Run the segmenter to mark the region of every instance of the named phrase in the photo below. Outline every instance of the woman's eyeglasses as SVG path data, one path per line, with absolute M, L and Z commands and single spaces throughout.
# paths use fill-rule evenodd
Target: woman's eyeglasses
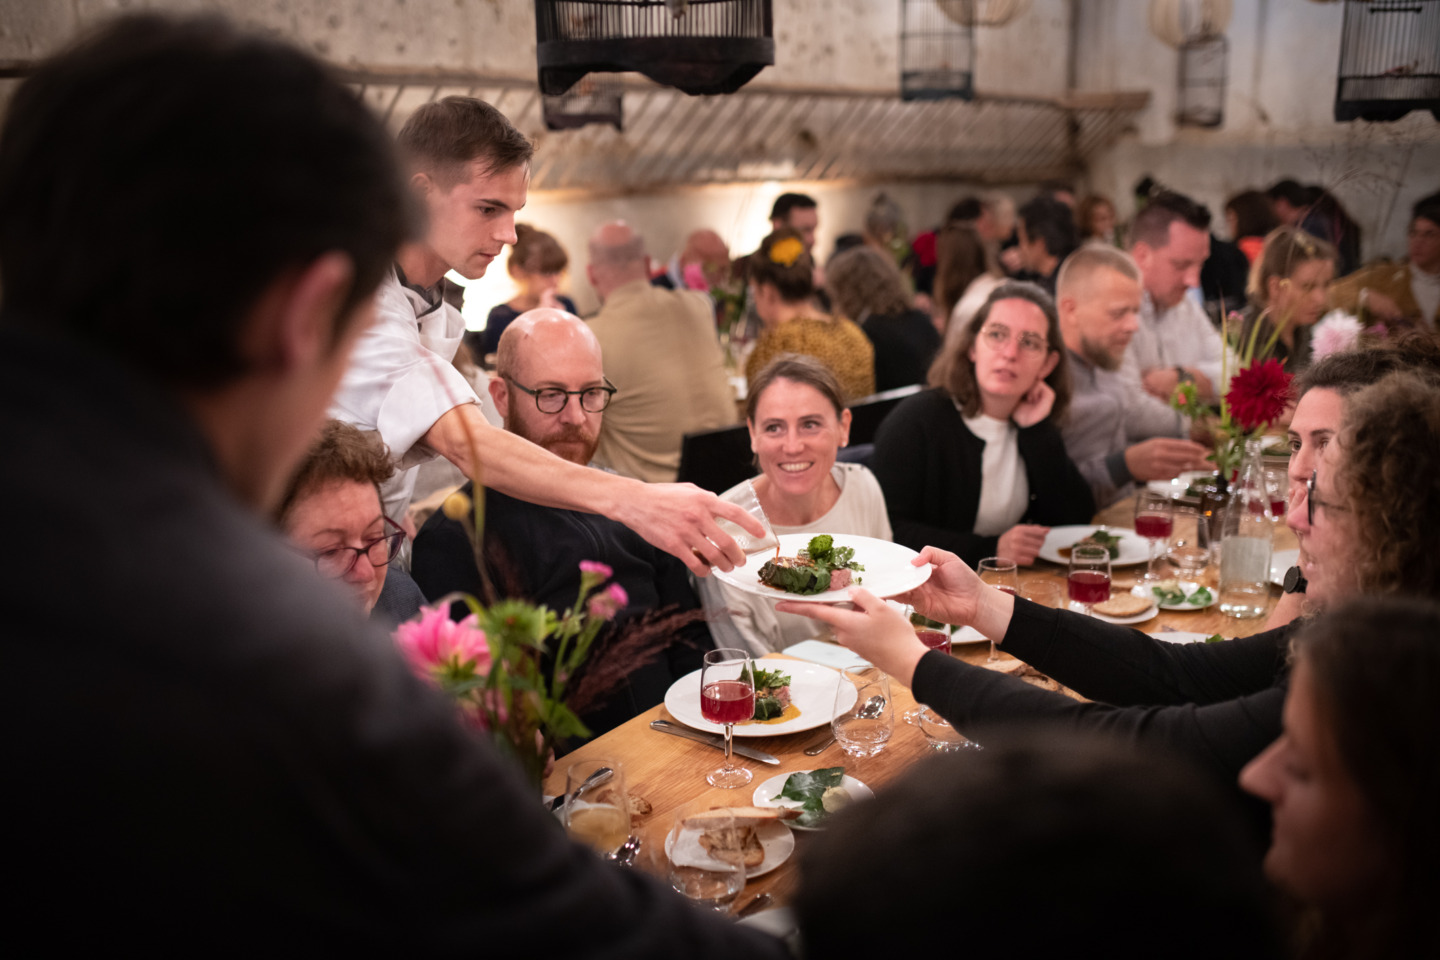
M 979 336 L 986 341 L 992 349 L 1001 350 L 1011 339 L 1012 335 L 1010 329 L 1000 324 L 988 324 L 980 331 Z M 1032 354 L 1038 354 L 1046 352 L 1048 345 L 1046 339 L 1031 332 L 1025 332 L 1018 335 L 1017 341 L 1020 351 Z
M 385 566 L 397 556 L 406 536 L 406 532 L 388 517 L 383 517 L 388 532 L 386 534 L 359 547 L 344 546 L 321 552 L 310 554 L 318 572 L 324 578 L 339 579 L 349 574 L 362 554 L 366 556 L 370 564 L 375 567 Z

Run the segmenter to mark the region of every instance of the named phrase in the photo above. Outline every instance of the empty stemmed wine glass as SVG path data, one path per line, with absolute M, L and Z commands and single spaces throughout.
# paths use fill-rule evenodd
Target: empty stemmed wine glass
M 993 557 L 980 560 L 976 568 L 981 581 L 997 589 L 1014 596 L 1018 594 L 1019 582 L 1017 564 L 1005 558 Z M 999 660 L 995 640 L 991 637 L 988 661 L 993 662 Z
M 725 763 L 707 776 L 707 782 L 716 787 L 735 788 L 751 783 L 752 771 L 734 764 L 732 758 L 733 725 L 737 722 L 751 719 L 754 713 L 755 697 L 753 665 L 746 650 L 735 648 L 719 648 L 706 653 L 703 660 L 701 682 L 701 713 L 703 718 L 712 723 L 723 724 L 725 728 Z
M 1111 561 L 1108 547 L 1085 545 L 1072 547 L 1067 581 L 1069 600 L 1082 604 L 1085 615 L 1093 616 L 1092 605 L 1109 600 L 1111 581 Z
M 1174 501 L 1166 494 L 1161 494 L 1142 488 L 1135 497 L 1134 522 L 1136 533 L 1149 542 L 1149 561 L 1146 574 L 1142 577 L 1143 581 L 1155 581 L 1161 579 L 1156 569 L 1161 544 L 1167 543 L 1173 531 L 1174 521 Z

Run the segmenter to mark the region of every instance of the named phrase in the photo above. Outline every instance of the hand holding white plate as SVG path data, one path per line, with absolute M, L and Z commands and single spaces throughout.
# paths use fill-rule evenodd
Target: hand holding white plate
M 930 565 L 913 566 L 911 562 L 918 554 L 914 550 L 899 544 L 858 535 L 831 534 L 836 547 L 848 547 L 854 550 L 853 561 L 864 566 L 864 570 L 855 574 L 855 583 L 881 599 L 896 596 L 919 587 L 930 578 Z M 738 589 L 776 602 L 786 600 L 799 602 L 832 603 L 849 602 L 848 588 L 807 595 L 786 592 L 761 582 L 758 576 L 759 569 L 776 555 L 767 552 L 747 555 L 745 563 L 727 572 L 714 568 L 711 574 L 721 581 Z M 818 534 L 786 534 L 779 537 L 779 552 L 782 557 L 795 557 Z

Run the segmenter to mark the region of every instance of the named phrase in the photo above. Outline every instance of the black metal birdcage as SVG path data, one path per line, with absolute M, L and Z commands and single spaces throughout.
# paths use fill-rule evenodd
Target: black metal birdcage
M 900 17 L 900 80 L 902 100 L 973 99 L 975 50 L 973 18 L 946 12 L 935 0 L 901 0 Z
M 1396 120 L 1413 110 L 1428 110 L 1440 121 L 1440 0 L 1346 0 L 1334 114 L 1336 120 Z
M 736 91 L 766 66 L 775 63 L 771 0 L 535 0 L 539 83 L 542 94 L 554 96 L 563 94 L 588 73 L 636 72 L 692 95 L 726 94 Z

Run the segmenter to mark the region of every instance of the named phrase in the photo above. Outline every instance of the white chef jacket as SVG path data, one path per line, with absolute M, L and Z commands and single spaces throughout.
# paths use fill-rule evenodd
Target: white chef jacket
M 470 384 L 451 362 L 463 337 L 465 325 L 459 310 L 442 300 L 434 306 L 417 291 L 401 284 L 393 267 L 377 291 L 374 324 L 360 339 L 330 407 L 329 416 L 354 424 L 360 430 L 377 431 L 397 462 L 397 473 L 381 489 L 384 512 L 397 521 L 402 518 L 410 502 L 418 466 L 439 455 L 421 440 L 443 414 L 464 403 L 479 402 Z

